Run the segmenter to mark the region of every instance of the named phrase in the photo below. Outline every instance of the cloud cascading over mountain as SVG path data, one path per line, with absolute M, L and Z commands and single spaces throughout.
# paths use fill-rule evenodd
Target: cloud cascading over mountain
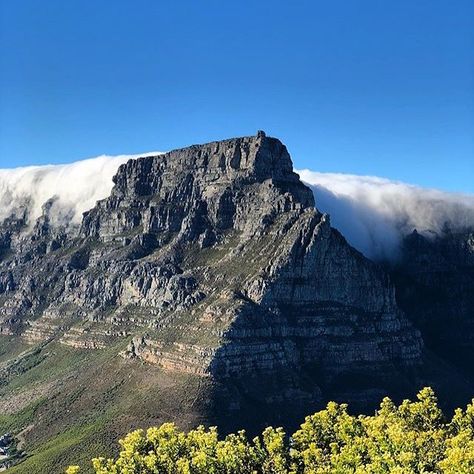
M 0 222 L 12 215 L 22 214 L 26 208 L 28 222 L 32 224 L 42 213 L 42 206 L 49 200 L 54 198 L 50 215 L 54 223 L 63 225 L 80 224 L 82 217 L 82 213 L 92 208 L 97 201 L 108 196 L 113 185 L 112 179 L 120 165 L 132 158 L 140 156 L 156 155 L 160 152 L 153 152 L 139 155 L 101 156 L 75 162 L 70 164 L 23 167 L 14 169 L 0 169 Z
M 377 177 L 315 172 L 308 170 L 299 170 L 300 178 L 312 187 L 319 210 L 330 214 L 332 225 L 338 229 L 352 245 L 371 258 L 395 258 L 402 237 L 416 229 L 421 232 L 441 232 L 446 225 L 452 229 L 474 226 L 474 195 L 449 193 Z M 79 224 L 83 213 L 94 206 L 95 202 L 108 196 L 113 185 L 112 178 L 121 164 L 133 158 L 160 154 L 154 152 L 138 155 L 102 156 L 64 165 L 38 166 L 0 170 L 0 221 L 13 214 L 20 215 L 27 209 L 29 223 L 33 223 L 42 213 L 42 206 L 49 200 L 54 198 L 50 213 L 53 223 L 62 225 Z
M 396 258 L 401 238 L 414 230 L 428 234 L 441 232 L 446 228 L 456 230 L 474 226 L 474 194 L 450 193 L 377 177 L 334 173 L 320 173 L 304 169 L 298 171 L 302 180 L 312 187 L 318 209 L 331 214 L 331 222 L 347 239 L 355 247 L 369 257 L 377 259 L 392 259 Z

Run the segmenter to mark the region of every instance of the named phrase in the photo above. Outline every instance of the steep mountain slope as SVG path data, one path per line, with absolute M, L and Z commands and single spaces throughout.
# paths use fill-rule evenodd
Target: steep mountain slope
M 397 290 L 397 300 L 407 315 L 421 331 L 428 347 L 438 355 L 466 371 L 470 378 L 474 376 L 472 361 L 474 357 L 474 233 L 471 228 L 464 231 L 452 231 L 447 228 L 443 233 L 432 236 L 425 236 L 415 231 L 404 239 L 402 250 L 402 257 L 391 270 Z
M 256 136 L 221 141 L 130 161 L 119 168 L 111 195 L 85 214 L 78 232 L 52 225 L 53 200 L 44 204 L 42 216 L 31 226 L 26 215 L 5 220 L 0 231 L 0 328 L 4 348 L 0 393 L 7 409 L 0 418 L 0 426 L 23 432 L 27 449 L 38 447 L 38 453 L 17 468 L 28 469 L 50 448 L 53 470 L 94 433 L 103 431 L 102 442 L 134 426 L 173 419 L 184 425 L 198 421 L 220 424 L 224 430 L 244 427 L 255 429 L 267 423 L 291 423 L 333 397 L 368 410 L 386 393 L 396 397 L 415 392 L 421 385 L 445 379 L 463 398 L 471 386 L 443 367 L 425 350 L 421 335 L 396 304 L 394 288 L 386 272 L 347 244 L 344 238 L 330 226 L 329 217 L 315 209 L 313 194 L 293 171 L 289 154 L 281 142 L 260 132 Z M 57 452 L 46 442 L 61 439 Z

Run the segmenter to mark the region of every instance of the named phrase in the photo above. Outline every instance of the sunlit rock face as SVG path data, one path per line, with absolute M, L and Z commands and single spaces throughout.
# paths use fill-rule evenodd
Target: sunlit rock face
M 340 397 L 366 407 L 388 393 L 400 395 L 414 391 L 428 379 L 419 375 L 427 369 L 423 337 L 397 305 L 394 288 L 387 273 L 348 244 L 342 235 L 331 227 L 329 217 L 316 209 L 312 192 L 294 172 L 287 148 L 279 141 L 260 132 L 255 136 L 221 141 L 131 160 L 119 166 L 110 195 L 86 212 L 75 233 L 51 221 L 52 200 L 47 202 L 33 226 L 18 214 L 4 221 L 0 233 L 0 332 L 15 335 L 32 343 L 54 340 L 78 349 L 102 350 L 123 340 L 126 349 L 117 351 L 117 357 L 154 364 L 155 369 L 213 379 L 222 406 L 243 411 L 249 400 L 259 400 L 262 416 L 269 416 L 276 405 L 308 412 L 329 397 Z

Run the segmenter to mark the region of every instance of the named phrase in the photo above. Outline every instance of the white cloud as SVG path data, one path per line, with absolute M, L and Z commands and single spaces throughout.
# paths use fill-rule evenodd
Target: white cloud
M 80 224 L 82 217 L 82 213 L 92 208 L 98 200 L 105 198 L 109 195 L 113 185 L 112 179 L 120 165 L 132 158 L 160 154 L 156 152 L 138 155 L 101 156 L 76 162 L 71 164 L 57 165 L 35 166 L 11 169 L 0 169 L 0 222 L 13 214 L 17 215 L 24 209 L 28 209 L 28 219 L 31 224 L 42 214 L 42 205 L 52 198 L 56 198 L 50 213 L 56 224 Z
M 439 190 L 421 187 L 377 177 L 315 172 L 308 170 L 299 170 L 300 178 L 312 187 L 315 197 L 316 205 L 321 211 L 328 212 L 331 216 L 331 222 L 347 239 L 355 247 L 368 256 L 374 258 L 395 258 L 402 237 L 416 229 L 420 232 L 431 232 L 440 233 L 446 224 L 453 230 L 474 227 L 474 195 L 444 192 Z

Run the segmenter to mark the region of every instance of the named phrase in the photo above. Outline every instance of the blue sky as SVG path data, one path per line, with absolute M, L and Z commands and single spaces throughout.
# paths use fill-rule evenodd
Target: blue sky
M 470 0 L 336 0 L 295 2 L 251 1 L 63 0 L 8 0 L 0 3 L 0 167 L 67 162 L 102 154 L 120 154 L 169 149 L 212 140 L 255 133 L 259 128 L 287 143 L 296 166 L 315 170 L 377 175 L 454 191 L 474 192 L 474 2 Z

